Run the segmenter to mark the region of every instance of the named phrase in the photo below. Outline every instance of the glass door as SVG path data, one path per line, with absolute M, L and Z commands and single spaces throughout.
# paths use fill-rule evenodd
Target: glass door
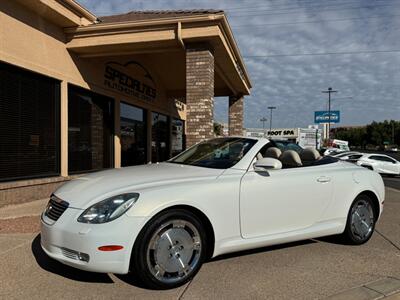
M 177 155 L 183 151 L 185 147 L 184 132 L 184 121 L 179 119 L 173 118 L 172 121 L 172 125 L 171 144 L 171 148 L 172 156 L 176 156 Z
M 165 115 L 159 113 L 153 112 L 152 115 L 152 162 L 161 162 L 166 160 L 170 158 L 169 151 L 169 140 L 170 138 L 168 117 Z
M 145 110 L 131 105 L 126 104 L 121 102 L 120 107 L 120 120 L 121 142 L 121 167 L 143 164 L 146 163 L 146 121 L 145 115 L 146 116 Z

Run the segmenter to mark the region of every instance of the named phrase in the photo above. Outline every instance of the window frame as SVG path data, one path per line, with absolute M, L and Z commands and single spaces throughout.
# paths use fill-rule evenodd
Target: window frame
M 110 169 L 115 168 L 115 143 L 114 139 L 115 135 L 115 99 L 107 95 L 101 94 L 74 84 L 68 83 L 68 105 L 69 107 L 70 93 L 71 90 L 76 90 L 93 95 L 96 95 L 109 100 L 111 105 L 110 106 L 111 125 L 110 130 L 110 137 L 109 135 L 110 143 L 109 155 L 110 161 L 110 166 L 104 168 L 87 170 L 71 171 L 70 167 L 69 138 L 69 129 L 70 125 L 69 118 L 70 111 L 68 108 L 68 163 L 67 161 L 68 167 L 68 175 L 76 175 L 96 172 Z
M 142 110 L 143 115 L 144 129 L 144 138 L 145 138 L 144 143 L 145 151 L 144 149 L 145 160 L 143 164 L 146 164 L 148 160 L 148 140 L 149 138 L 147 132 L 148 134 L 148 121 L 149 123 L 148 116 L 148 110 L 144 108 L 130 103 L 126 101 L 121 100 L 120 103 L 120 112 L 119 117 L 121 120 L 121 106 L 122 104 L 126 105 Z M 125 167 L 134 166 L 136 165 L 129 165 L 123 166 L 122 163 L 122 148 L 120 149 L 121 161 L 121 167 Z M 119 130 L 121 130 L 121 124 L 118 126 L 120 126 Z M 123 138 L 121 134 L 120 139 Z
M 54 84 L 54 96 L 55 104 L 53 113 L 54 115 L 54 130 L 55 166 L 54 171 L 39 174 L 18 176 L 3 178 L 0 177 L 0 183 L 5 182 L 24 180 L 57 177 L 61 176 L 61 81 L 57 79 L 43 74 L 1 61 L 0 62 L 0 70 L 3 69 L 10 70 L 19 77 L 21 78 L 22 75 L 27 75 L 32 78 L 36 77 L 37 80 L 43 79 L 49 82 L 52 81 Z

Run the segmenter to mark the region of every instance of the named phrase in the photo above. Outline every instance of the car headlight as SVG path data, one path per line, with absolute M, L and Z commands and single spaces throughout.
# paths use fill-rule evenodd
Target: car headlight
M 95 224 L 99 224 L 109 222 L 119 217 L 123 214 L 136 202 L 139 197 L 139 193 L 127 193 L 108 198 L 91 206 L 82 213 L 77 220 L 78 222 Z

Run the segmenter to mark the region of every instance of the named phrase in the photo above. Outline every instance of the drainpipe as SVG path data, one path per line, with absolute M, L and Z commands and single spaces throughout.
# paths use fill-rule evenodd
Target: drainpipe
M 182 26 L 181 22 L 178 22 L 177 25 L 177 38 L 178 42 L 185 51 L 185 45 L 182 38 Z

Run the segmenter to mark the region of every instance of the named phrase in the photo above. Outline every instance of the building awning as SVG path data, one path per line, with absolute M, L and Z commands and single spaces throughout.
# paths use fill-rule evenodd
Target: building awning
M 185 96 L 186 77 L 185 54 L 185 47 L 189 44 L 198 44 L 207 43 L 213 50 L 215 62 L 215 96 L 246 95 L 250 93 L 251 83 L 239 50 L 235 41 L 226 17 L 223 11 L 200 10 L 192 11 L 160 11 L 132 12 L 125 14 L 101 17 L 98 22 L 85 26 L 75 26 L 64 29 L 67 36 L 67 49 L 82 58 L 126 56 L 146 56 L 151 55 L 151 59 L 155 62 L 159 70 L 159 75 L 168 89 L 168 93 L 176 97 Z

